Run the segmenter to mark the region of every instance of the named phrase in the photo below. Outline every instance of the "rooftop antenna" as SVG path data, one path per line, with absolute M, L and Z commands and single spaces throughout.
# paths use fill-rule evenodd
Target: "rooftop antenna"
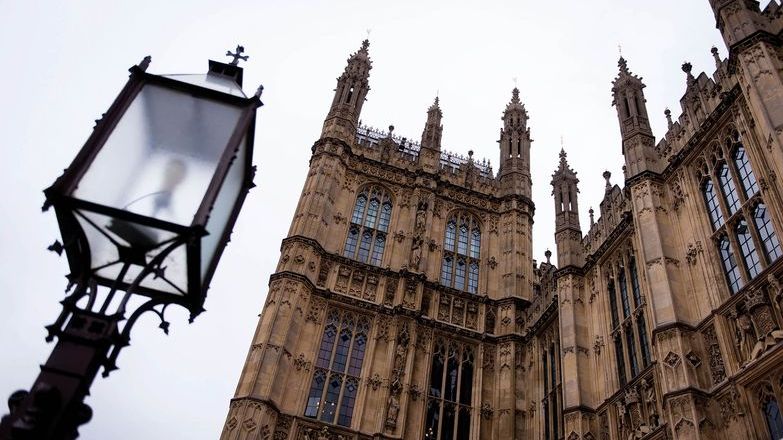
M 512 79 L 514 83 L 515 89 L 518 86 L 517 81 L 518 83 L 518 79 L 516 76 L 512 78 Z
M 621 44 L 618 44 L 618 52 L 620 56 L 621 58 L 622 56 L 622 48 Z

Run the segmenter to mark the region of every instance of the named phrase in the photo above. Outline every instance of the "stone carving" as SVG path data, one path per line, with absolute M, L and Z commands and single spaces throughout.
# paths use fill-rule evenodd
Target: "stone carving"
M 488 420 L 492 419 L 494 412 L 489 402 L 484 402 L 481 406 L 480 410 L 481 416 L 483 419 Z
M 488 266 L 493 270 L 495 269 L 498 263 L 497 262 L 494 256 L 491 256 L 488 261 Z
M 367 386 L 372 388 L 376 392 L 380 387 L 382 385 L 383 381 L 379 374 L 378 373 L 374 373 L 371 377 L 367 379 Z
M 687 263 L 691 266 L 695 265 L 697 261 L 697 256 L 703 252 L 702 245 L 701 241 L 697 241 L 694 243 L 690 243 L 687 245 L 686 258 Z
M 416 308 L 416 299 L 417 287 L 418 283 L 415 277 L 409 275 L 404 281 L 404 287 L 403 306 L 412 309 Z
M 325 287 L 329 273 L 331 269 L 332 265 L 331 261 L 324 258 L 321 258 L 320 266 L 316 283 L 317 287 Z
M 401 322 L 400 329 L 397 338 L 391 376 L 389 386 L 389 397 L 387 401 L 387 414 L 385 422 L 386 429 L 393 430 L 397 427 L 397 420 L 400 408 L 400 395 L 402 391 L 403 383 L 402 384 L 407 358 L 407 351 L 410 340 L 408 325 L 406 322 Z
M 715 331 L 714 325 L 710 325 L 704 330 L 703 335 L 704 341 L 709 357 L 709 364 L 712 381 L 714 385 L 721 383 L 726 377 L 725 367 L 722 355 Z
M 411 254 L 409 262 L 410 267 L 414 270 L 419 270 L 419 266 L 422 258 L 422 250 L 424 243 L 424 235 L 426 228 L 426 220 L 428 205 L 427 201 L 421 201 L 418 205 L 415 219 L 414 230 L 414 235 L 412 241 Z
M 597 335 L 596 334 L 593 349 L 595 354 L 598 355 L 601 353 L 601 350 L 604 346 L 604 341 L 603 336 Z
M 751 321 L 755 330 L 755 334 L 757 339 L 751 353 L 751 358 L 756 359 L 769 348 L 777 344 L 778 341 L 783 340 L 783 331 L 781 331 L 775 319 L 771 308 L 764 293 L 761 289 L 755 289 L 747 292 L 745 300 L 745 308 L 749 312 Z
M 697 354 L 692 351 L 689 351 L 689 352 L 685 354 L 685 358 L 693 368 L 698 368 L 701 364 L 701 360 L 698 356 Z
M 670 351 L 664 359 L 664 363 L 671 368 L 675 368 L 679 364 L 680 360 L 680 356 L 675 353 Z
M 305 319 L 306 322 L 313 322 L 320 325 L 323 311 L 326 306 L 326 302 L 324 299 L 317 297 L 313 297 L 312 301 L 310 302 L 310 306 Z
M 297 371 L 304 369 L 305 371 L 309 371 L 311 363 L 310 362 L 306 360 L 304 353 L 300 353 L 300 355 L 293 360 L 293 363 Z
M 483 351 L 482 368 L 487 371 L 494 371 L 495 360 L 496 354 L 496 350 L 494 346 L 490 345 L 485 345 Z
M 413 401 L 417 401 L 420 396 L 422 395 L 422 391 L 421 387 L 417 384 L 413 384 L 409 386 L 409 388 L 408 392 L 411 397 L 412 402 Z
M 386 278 L 386 285 L 384 297 L 384 305 L 389 306 L 393 306 L 396 294 L 398 282 L 397 278 Z

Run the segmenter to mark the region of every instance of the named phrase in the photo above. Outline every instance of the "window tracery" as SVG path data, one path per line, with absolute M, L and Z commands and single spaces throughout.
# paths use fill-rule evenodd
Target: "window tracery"
M 781 256 L 780 244 L 771 222 L 765 205 L 761 199 L 758 182 L 751 165 L 749 155 L 737 130 L 731 129 L 725 132 L 726 141 L 723 146 L 716 144 L 709 160 L 704 162 L 698 167 L 702 193 L 712 228 L 715 242 L 729 289 L 732 294 L 737 293 L 745 285 Z
M 304 414 L 306 417 L 315 418 L 327 423 L 335 423 L 342 426 L 350 426 L 355 403 L 370 325 L 369 318 L 362 316 L 358 316 L 351 312 L 332 309 L 328 314 L 315 366 Z
M 364 188 L 356 198 L 346 239 L 343 254 L 347 257 L 364 263 L 368 263 L 377 266 L 381 264 L 392 213 L 392 203 L 388 191 L 377 185 L 372 185 Z
M 464 212 L 459 212 L 452 215 L 446 223 L 443 248 L 444 250 L 441 268 L 441 285 L 477 294 L 478 287 L 481 239 L 481 229 L 476 217 Z
M 474 347 L 443 338 L 437 338 L 434 343 L 429 376 L 429 385 L 427 395 L 424 438 L 428 440 L 468 440 L 470 434 L 471 416 L 472 412 L 473 382 L 475 366 L 475 351 Z

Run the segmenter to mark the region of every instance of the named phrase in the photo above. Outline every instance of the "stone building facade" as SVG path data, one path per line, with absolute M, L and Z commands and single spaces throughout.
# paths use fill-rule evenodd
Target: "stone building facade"
M 358 125 L 371 67 L 367 42 L 348 59 L 318 141 L 313 146 L 309 172 L 275 273 L 271 276 L 268 296 L 220 438 L 276 440 L 373 439 L 777 439 L 783 436 L 780 402 L 783 397 L 783 262 L 779 236 L 783 231 L 783 195 L 777 174 L 783 167 L 783 9 L 773 0 L 762 10 L 754 0 L 709 0 L 730 55 L 724 60 L 714 48 L 715 73 L 694 75 L 685 63 L 686 87 L 676 122 L 667 109 L 668 131 L 657 143 L 650 128 L 643 83 L 621 57 L 612 90 L 620 127 L 625 164 L 622 188 L 606 177 L 606 194 L 584 233 L 579 222 L 578 179 L 563 150 L 551 183 L 556 215 L 557 266 L 532 259 L 531 140 L 527 113 L 515 88 L 503 113 L 497 175 L 487 163 L 441 151 L 442 115 L 437 98 L 429 110 L 420 142 Z

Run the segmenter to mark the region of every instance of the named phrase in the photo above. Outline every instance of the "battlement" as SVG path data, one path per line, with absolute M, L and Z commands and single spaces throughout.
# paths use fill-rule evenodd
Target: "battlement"
M 417 162 L 421 151 L 421 144 L 406 137 L 395 136 L 392 125 L 388 132 L 374 127 L 359 124 L 356 134 L 356 143 L 360 148 L 367 149 L 370 154 L 381 157 L 385 154 L 393 154 L 400 160 L 412 164 Z M 489 160 L 473 161 L 472 150 L 467 157 L 447 151 L 441 151 L 439 161 L 440 169 L 446 179 L 450 181 L 456 178 L 474 176 L 479 182 L 495 187 L 495 179 L 493 170 Z M 454 183 L 460 184 L 457 178 Z

